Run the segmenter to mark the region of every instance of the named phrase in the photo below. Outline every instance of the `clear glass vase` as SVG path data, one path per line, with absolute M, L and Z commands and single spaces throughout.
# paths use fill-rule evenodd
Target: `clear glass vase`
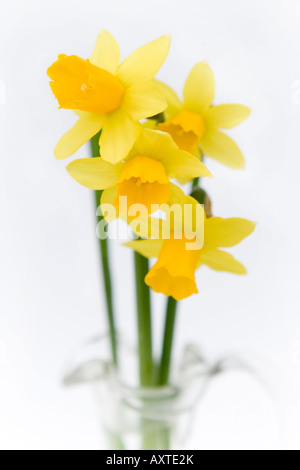
M 65 374 L 64 381 L 65 386 L 89 383 L 96 401 L 99 418 L 106 437 L 107 450 L 177 450 L 188 448 L 188 439 L 193 429 L 193 417 L 211 379 L 222 372 L 234 368 L 242 368 L 251 373 L 251 369 L 236 358 L 227 358 L 210 365 L 204 358 L 196 346 L 190 345 L 186 347 L 181 361 L 173 373 L 172 386 L 148 388 L 140 388 L 137 384 L 138 360 L 137 353 L 119 342 L 119 356 L 122 360 L 117 374 L 108 357 L 109 346 L 108 337 L 100 337 L 94 339 L 85 345 L 75 357 Z

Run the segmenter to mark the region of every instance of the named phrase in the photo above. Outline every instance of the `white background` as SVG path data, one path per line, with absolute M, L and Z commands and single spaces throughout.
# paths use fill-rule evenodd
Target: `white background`
M 187 74 L 196 62 L 205 59 L 213 68 L 217 84 L 216 103 L 241 102 L 254 109 L 250 119 L 230 133 L 243 149 L 247 163 L 245 171 L 233 171 L 209 159 L 206 163 L 216 178 L 204 184 L 213 200 L 214 214 L 222 217 L 237 216 L 249 218 L 259 223 L 255 234 L 231 251 L 250 270 L 247 278 L 218 273 L 203 268 L 197 275 L 200 294 L 182 303 L 177 329 L 176 349 L 179 353 L 187 342 L 199 344 L 212 361 L 231 352 L 254 360 L 268 381 L 274 400 L 246 374 L 231 373 L 216 380 L 199 409 L 193 446 L 200 449 L 300 449 L 299 197 L 300 73 L 300 3 L 296 0 L 209 0 L 135 0 L 50 0 L 0 0 L 0 80 L 5 83 L 6 96 L 0 105 L 0 221 L 0 447 L 6 449 L 97 449 L 102 447 L 93 401 L 85 388 L 64 390 L 60 383 L 66 361 L 75 348 L 95 333 L 105 330 L 104 299 L 99 287 L 99 270 L 92 193 L 72 181 L 65 170 L 65 162 L 54 161 L 53 150 L 58 139 L 74 121 L 73 113 L 59 110 L 49 88 L 46 70 L 59 53 L 76 54 L 85 58 L 90 55 L 97 35 L 102 28 L 110 30 L 120 43 L 123 57 L 141 45 L 165 33 L 172 33 L 172 50 L 159 75 L 180 93 Z M 129 339 L 135 340 L 134 288 L 132 281 L 132 254 L 115 241 L 113 245 L 119 328 Z M 163 318 L 162 299 L 156 296 L 155 326 L 158 347 Z M 88 146 L 77 154 L 87 156 Z

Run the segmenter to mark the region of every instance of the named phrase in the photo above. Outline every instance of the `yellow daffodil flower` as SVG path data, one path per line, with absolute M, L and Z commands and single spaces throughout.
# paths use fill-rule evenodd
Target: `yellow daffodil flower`
M 156 128 L 169 133 L 180 148 L 198 156 L 206 155 L 232 168 L 239 169 L 244 168 L 244 158 L 239 148 L 233 140 L 218 129 L 230 129 L 244 121 L 250 114 L 250 108 L 239 104 L 228 104 L 212 106 L 215 94 L 215 85 L 213 73 L 208 64 L 201 62 L 194 66 L 186 81 L 183 94 L 183 103 L 170 87 L 163 83 L 156 81 L 157 85 L 167 98 L 168 107 L 164 113 L 166 122 L 158 124 Z M 155 125 L 149 121 L 146 125 L 150 127 Z
M 171 186 L 169 179 L 182 176 L 190 178 L 204 176 L 211 176 L 211 174 L 201 161 L 194 156 L 184 151 L 178 149 L 170 135 L 162 132 L 145 129 L 124 161 L 114 165 L 105 161 L 102 157 L 80 159 L 72 162 L 66 167 L 69 174 L 79 183 L 93 190 L 103 190 L 102 203 L 114 205 L 118 210 L 122 210 L 119 203 L 120 197 L 127 196 L 127 209 L 136 204 L 143 204 L 147 209 L 148 213 L 152 214 L 152 206 L 166 203 L 170 200 Z M 127 213 L 120 216 L 130 215 Z
M 56 159 L 64 159 L 72 155 L 102 129 L 101 142 L 101 152 L 103 160 L 114 164 L 124 159 L 143 129 L 138 121 L 161 112 L 168 106 L 163 94 L 154 83 L 153 78 L 161 67 L 168 54 L 170 43 L 170 36 L 164 36 L 140 48 L 127 57 L 120 65 L 120 49 L 112 35 L 106 31 L 102 31 L 99 36 L 93 53 L 89 60 L 84 60 L 76 56 L 60 55 L 58 59 L 48 70 L 48 75 L 51 79 L 50 86 L 61 107 L 67 109 L 72 109 L 78 114 L 79 118 L 74 127 L 62 137 L 55 150 Z
M 220 249 L 235 246 L 254 231 L 256 224 L 246 219 L 238 218 L 230 218 L 226 219 L 215 217 L 207 218 L 204 214 L 204 242 L 201 249 L 188 249 L 188 243 L 193 242 L 188 233 L 184 233 L 182 238 L 177 240 L 173 233 L 169 239 L 162 238 L 131 241 L 124 245 L 133 249 L 147 258 L 158 258 L 156 263 L 146 276 L 145 281 L 155 292 L 162 293 L 179 301 L 198 292 L 195 277 L 196 269 L 205 264 L 216 271 L 225 271 L 242 275 L 247 273 L 245 267 L 230 254 Z M 181 204 L 189 204 L 192 198 L 182 195 Z

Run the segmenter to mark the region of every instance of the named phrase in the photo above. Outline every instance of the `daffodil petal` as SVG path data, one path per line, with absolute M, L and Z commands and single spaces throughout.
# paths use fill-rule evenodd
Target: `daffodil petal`
M 163 240 L 135 240 L 137 241 L 132 241 L 124 244 L 124 246 L 131 248 L 138 253 L 147 258 L 156 258 L 158 257 L 160 252 L 163 245 Z
M 57 145 L 55 149 L 55 156 L 57 160 L 62 160 L 72 155 L 82 146 L 98 133 L 101 128 L 103 124 L 104 118 L 103 116 L 89 113 L 86 113 L 86 115 L 80 117 L 76 123 L 60 140 Z
M 133 226 L 131 227 L 136 234 L 142 238 L 149 238 L 163 240 L 168 240 L 173 233 L 178 234 L 180 239 L 183 235 L 193 243 L 193 247 L 189 247 L 194 250 L 199 250 L 203 247 L 204 237 L 204 223 L 205 217 L 203 207 L 193 198 L 188 196 L 177 186 L 171 183 L 170 186 L 170 198 L 168 204 L 163 204 L 158 208 L 165 213 L 165 218 L 160 218 L 153 216 L 139 219 L 138 230 Z M 191 221 L 185 219 L 185 217 L 190 217 Z
M 142 217 L 129 222 L 129 226 L 138 237 L 143 238 L 157 240 L 163 240 L 164 238 L 163 234 L 167 233 L 168 228 L 166 221 L 159 218 L 153 217 Z
M 182 209 L 184 206 L 188 201 L 190 197 L 186 195 L 182 189 L 178 186 L 172 183 L 171 182 L 170 191 L 170 196 L 169 205 L 178 204 L 182 205 Z
M 244 168 L 245 162 L 243 155 L 240 150 L 236 143 L 229 137 L 225 134 L 217 130 L 209 130 L 204 136 L 201 141 L 201 147 L 204 154 L 218 161 L 223 164 L 235 169 L 240 169 Z
M 204 242 L 204 228 L 205 216 L 203 207 L 193 198 L 187 195 L 176 185 L 171 183 L 170 188 L 170 198 L 167 205 L 162 205 L 161 209 L 166 215 L 166 220 L 164 220 L 165 225 L 162 226 L 162 233 L 168 233 L 163 231 L 164 228 L 170 227 L 171 233 L 183 234 L 190 239 L 197 238 L 198 249 L 202 249 Z
M 166 156 L 170 152 L 175 151 L 179 151 L 177 146 L 170 135 L 164 132 L 150 129 L 143 128 L 143 130 L 135 144 L 129 156 L 143 155 L 151 157 L 157 160 L 162 161 Z
M 114 187 L 113 187 L 103 191 L 101 197 L 101 204 L 111 204 L 113 205 L 117 192 L 116 188 Z
M 177 240 L 172 238 L 164 242 L 157 261 L 155 265 L 151 269 L 145 278 L 145 283 L 151 287 L 155 291 L 163 294 L 167 296 L 172 296 L 177 300 L 181 300 L 188 297 L 193 294 L 198 292 L 195 280 L 195 272 L 197 268 L 197 263 L 200 255 L 200 251 L 191 251 L 186 249 L 186 239 Z
M 207 265 L 212 269 L 219 271 L 223 271 L 230 272 L 236 274 L 243 275 L 248 273 L 245 267 L 230 254 L 221 250 L 215 249 L 210 250 L 206 249 L 201 252 L 199 266 L 203 264 Z
M 142 130 L 142 127 L 140 123 L 136 122 L 123 111 L 119 110 L 108 115 L 100 140 L 100 146 L 101 156 L 104 160 L 113 164 L 118 163 L 126 157 L 132 148 L 135 142 Z
M 90 58 L 91 63 L 101 68 L 106 70 L 115 75 L 120 61 L 120 52 L 119 45 L 111 34 L 107 30 L 102 30 L 99 35 L 92 55 Z
M 183 104 L 178 97 L 174 90 L 171 88 L 166 84 L 158 80 L 154 80 L 156 86 L 158 87 L 165 97 L 167 101 L 168 106 L 164 113 L 167 121 L 171 119 L 182 110 L 183 106 Z
M 207 219 L 205 225 L 205 243 L 210 246 L 221 247 L 230 247 L 238 244 L 252 233 L 255 229 L 256 223 L 246 219 L 240 218 L 231 218 L 225 219 L 216 217 L 212 217 Z
M 189 199 L 191 199 L 191 203 L 196 202 L 193 198 L 188 198 L 182 190 L 177 186 L 172 183 L 170 185 L 170 198 L 167 204 L 162 204 L 159 209 L 166 214 L 166 218 L 164 219 L 155 216 L 140 218 L 137 231 L 134 225 L 132 228 L 135 234 L 142 238 L 150 238 L 160 240 L 168 239 L 173 231 L 182 232 L 183 226 L 183 218 L 184 204 L 190 202 Z M 172 213 L 172 216 L 168 216 Z
M 208 64 L 204 62 L 199 62 L 201 63 L 196 64 L 190 73 L 186 81 L 184 89 L 184 105 L 188 110 L 196 113 L 203 110 L 210 106 L 213 101 L 215 93 L 215 85 L 213 73 L 211 69 Z
M 87 111 L 77 110 L 71 110 L 79 117 L 84 117 L 88 115 L 89 113 Z
M 164 132 L 144 128 L 143 131 L 136 143 L 130 155 L 132 157 L 136 155 L 146 155 L 162 162 L 165 168 L 167 173 L 170 178 L 192 178 L 205 176 L 212 177 L 212 175 L 203 163 L 198 158 L 187 152 L 179 150 L 179 149 L 169 134 Z
M 88 158 L 75 160 L 70 163 L 66 168 L 68 172 L 77 182 L 86 187 L 95 190 L 101 190 L 110 188 L 116 184 L 122 169 L 123 165 L 122 163 L 115 165 L 110 164 L 99 157 L 100 158 Z
M 193 175 L 192 177 L 177 177 L 176 180 L 177 180 L 179 184 L 184 185 L 190 182 L 194 179 Z M 194 151 L 193 154 L 198 160 L 202 161 L 202 155 L 201 150 L 199 146 L 197 146 Z
M 155 130 L 157 124 L 155 119 L 147 119 L 146 121 L 142 123 L 143 128 L 146 129 Z
M 153 79 L 163 64 L 168 55 L 170 44 L 170 37 L 166 35 L 138 49 L 126 58 L 119 68 L 117 74 L 120 79 L 125 85 L 129 86 Z
M 200 146 L 197 146 L 194 151 L 193 153 L 195 157 L 202 161 L 203 157 Z
M 248 118 L 252 110 L 246 106 L 238 104 L 224 104 L 211 107 L 207 112 L 205 117 L 209 125 L 217 128 L 229 129 L 234 127 L 238 125 Z
M 161 206 L 161 210 L 165 213 L 166 217 L 165 221 L 165 226 L 162 226 L 162 230 L 161 237 L 168 238 L 168 232 L 163 233 L 163 228 L 169 228 L 170 233 L 184 234 L 184 206 L 189 203 L 188 196 L 175 184 L 171 183 L 170 188 L 170 198 L 168 204 Z
M 167 106 L 166 100 L 164 96 L 154 84 L 151 80 L 148 82 L 137 86 L 133 86 L 127 89 L 122 103 L 122 108 L 127 114 L 131 116 L 133 120 L 138 121 L 155 115 L 163 111 Z
M 212 175 L 206 167 L 198 158 L 187 152 L 179 150 L 167 153 L 163 160 L 164 165 L 167 173 L 170 178 L 187 179 L 192 179 L 198 177 L 212 177 Z
M 172 138 L 168 133 L 153 129 L 143 126 L 143 130 L 141 134 L 135 144 L 129 157 L 133 157 L 136 155 L 145 155 L 153 158 L 157 160 L 163 162 L 165 158 L 168 162 L 168 154 L 174 152 L 179 152 L 178 146 L 177 146 Z
M 121 213 L 115 205 L 115 200 L 117 196 L 117 188 L 115 185 L 114 187 L 107 189 L 102 192 L 101 199 L 101 207 L 102 213 L 106 220 L 109 224 L 118 218 L 124 220 L 130 227 L 139 237 L 143 237 L 145 233 L 145 238 L 149 237 L 148 236 L 148 222 L 146 218 L 142 220 L 139 225 L 136 220 L 130 219 L 127 215 L 127 210 Z M 142 225 L 142 235 L 139 231 L 135 231 L 135 227 L 139 229 L 140 224 Z M 155 237 L 153 238 L 159 239 L 159 232 L 154 232 Z
M 195 281 L 182 276 L 175 277 L 163 267 L 162 268 L 150 270 L 145 278 L 145 282 L 154 292 L 158 293 L 163 294 L 167 297 L 173 297 L 176 301 L 180 301 L 185 299 L 199 292 Z
M 101 212 L 107 222 L 110 223 L 112 222 L 119 217 L 119 213 L 117 209 L 114 205 L 114 201 L 116 197 L 117 192 L 116 191 L 116 187 L 112 187 L 112 188 L 107 189 L 102 192 L 100 204 Z

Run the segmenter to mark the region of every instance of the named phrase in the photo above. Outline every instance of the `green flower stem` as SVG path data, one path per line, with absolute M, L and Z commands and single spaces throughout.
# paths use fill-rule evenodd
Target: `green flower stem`
M 163 346 L 161 361 L 159 369 L 158 381 L 158 385 L 167 385 L 169 380 L 170 368 L 172 355 L 172 351 L 177 310 L 178 302 L 173 298 L 169 296 L 167 304 L 166 319 L 164 335 Z M 205 201 L 205 193 L 199 186 L 200 178 L 195 178 L 192 183 L 192 191 L 191 196 L 198 196 L 200 195 L 195 193 L 200 193 L 202 199 L 199 201 L 199 197 L 195 197 L 202 205 Z
M 162 113 L 160 113 L 156 115 L 155 115 L 148 119 L 154 120 L 156 121 L 156 125 L 157 124 L 165 122 L 165 119 L 163 111 Z
M 109 243 L 108 239 L 99 239 L 101 257 L 106 299 L 106 305 L 109 329 L 110 334 L 111 350 L 113 363 L 116 367 L 118 363 L 117 350 L 117 342 L 116 333 L 114 312 L 112 283 L 111 276 L 109 256 Z M 91 139 L 91 149 L 93 158 L 99 157 L 100 153 L 99 143 L 100 133 L 99 133 Z M 95 191 L 95 200 L 97 210 L 100 203 L 102 191 Z M 97 219 L 98 223 L 102 221 L 104 216 L 98 214 Z
M 167 302 L 166 319 L 164 335 L 162 356 L 160 365 L 159 370 L 158 380 L 158 384 L 162 386 L 168 384 L 170 371 L 174 333 L 176 319 L 177 307 L 178 303 L 173 297 L 169 297 Z M 205 193 L 199 185 L 202 178 L 195 178 L 192 182 L 192 189 L 191 196 L 195 197 L 203 205 L 205 201 Z M 199 200 L 201 195 L 202 200 Z
M 200 182 L 200 178 L 195 178 L 192 182 L 192 191 L 198 188 L 199 182 Z
M 159 368 L 158 385 L 162 386 L 168 384 L 169 379 L 170 369 L 172 354 L 172 350 L 176 318 L 177 309 L 178 303 L 173 297 L 169 297 L 167 303 L 166 321 L 165 326 L 164 337 L 163 348 L 160 366 Z
M 153 382 L 153 372 L 152 349 L 152 336 L 151 313 L 151 306 L 150 291 L 149 287 L 145 284 L 144 280 L 149 270 L 149 260 L 135 252 L 134 255 L 135 264 L 136 286 L 137 313 L 138 323 L 138 342 L 140 371 L 140 384 L 144 387 L 151 386 Z

